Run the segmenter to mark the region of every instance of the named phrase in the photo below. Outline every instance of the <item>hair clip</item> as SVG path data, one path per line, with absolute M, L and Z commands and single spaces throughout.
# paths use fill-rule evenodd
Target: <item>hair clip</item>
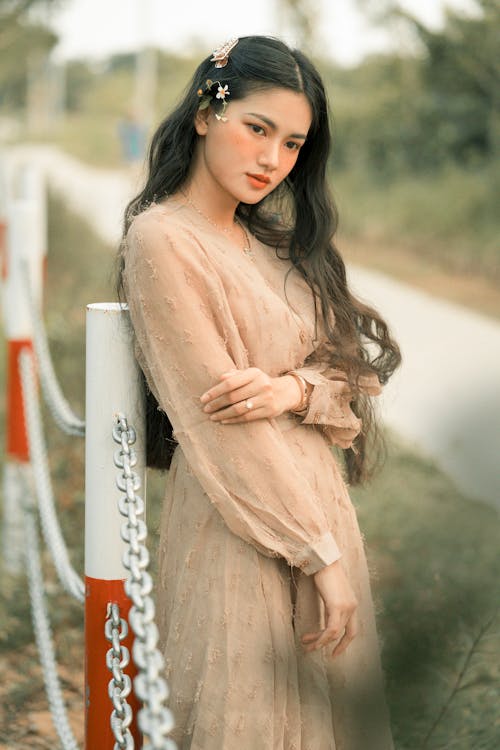
M 226 66 L 228 62 L 229 54 L 232 50 L 237 44 L 239 39 L 236 37 L 230 39 L 218 48 L 213 51 L 213 55 L 210 61 L 215 63 L 215 68 L 221 68 Z

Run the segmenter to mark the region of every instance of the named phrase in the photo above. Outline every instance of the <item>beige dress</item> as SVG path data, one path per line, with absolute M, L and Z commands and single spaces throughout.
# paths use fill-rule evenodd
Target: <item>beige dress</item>
M 190 207 L 172 199 L 161 205 L 155 203 L 133 220 L 125 246 L 125 287 L 137 340 L 137 357 L 160 404 L 170 417 L 178 443 L 169 472 L 161 520 L 159 574 L 157 585 L 158 619 L 176 727 L 172 735 L 181 750 L 392 750 L 392 743 L 366 558 L 356 515 L 331 445 L 350 446 L 361 425 L 349 406 L 351 393 L 342 371 L 330 369 L 320 356 L 325 346 L 315 340 L 314 309 L 311 291 L 294 267 L 283 285 L 290 262 L 278 259 L 273 249 L 252 238 L 253 259 Z M 203 410 L 198 397 L 230 369 L 257 366 L 273 378 L 293 369 L 314 385 L 306 417 L 288 412 L 277 418 L 229 425 L 215 424 Z M 359 602 L 359 633 L 343 654 L 331 660 L 331 648 L 304 654 L 299 638 L 324 627 L 324 609 L 311 573 L 339 558 Z M 375 396 L 381 389 L 375 376 L 365 379 L 366 390 Z

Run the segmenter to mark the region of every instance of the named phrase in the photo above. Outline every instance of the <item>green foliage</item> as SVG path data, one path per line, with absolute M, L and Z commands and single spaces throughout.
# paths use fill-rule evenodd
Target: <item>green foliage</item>
M 334 122 L 334 145 L 332 165 L 335 169 L 363 168 L 379 179 L 405 171 L 421 169 L 426 158 L 422 151 L 421 136 L 416 118 L 417 101 L 411 91 L 420 90 L 419 71 L 419 61 L 395 57 L 374 58 L 352 70 L 324 68 L 324 75 L 329 89 Z
M 30 67 L 37 66 L 57 42 L 57 36 L 53 31 L 41 23 L 35 21 L 27 14 L 40 6 L 56 5 L 58 0 L 0 0 L 0 107 L 6 107 L 19 108 L 24 104 L 26 96 L 26 80 Z
M 120 144 L 118 138 L 118 117 L 109 114 L 69 113 L 58 127 L 45 136 L 44 141 L 48 143 L 52 143 L 86 163 L 100 167 L 122 167 L 123 163 L 120 151 Z M 39 141 L 35 133 L 35 142 Z
M 446 131 L 446 149 L 457 162 L 466 162 L 478 155 L 487 158 L 498 144 L 497 137 L 500 113 L 500 57 L 499 53 L 500 3 L 487 0 L 480 0 L 481 15 L 477 17 L 466 17 L 456 12 L 448 11 L 446 27 L 441 31 L 432 32 L 415 19 L 408 17 L 415 28 L 426 51 L 422 72 L 422 81 L 426 90 L 432 94 L 427 106 L 430 121 Z
M 106 62 L 95 65 L 79 60 L 68 63 L 66 74 L 68 94 L 68 109 L 102 117 L 109 115 L 122 115 L 133 108 L 136 55 L 122 53 L 110 57 Z M 156 49 L 157 80 L 156 105 L 157 119 L 161 118 L 174 104 L 181 90 L 193 73 L 197 60 L 190 58 L 179 57 Z
M 500 561 L 497 553 L 499 526 L 497 512 L 483 504 L 467 501 L 432 462 L 408 450 L 393 436 L 389 442 L 389 457 L 383 473 L 368 487 L 351 490 L 361 527 L 366 536 L 379 612 L 379 625 L 384 641 L 383 661 L 386 669 L 388 695 L 392 716 L 397 750 L 494 749 L 500 744 L 500 727 L 495 718 L 499 699 L 499 599 Z
M 431 262 L 451 272 L 478 274 L 493 280 L 500 278 L 500 257 L 497 199 L 500 183 L 500 58 L 499 53 L 500 4 L 491 0 L 481 0 L 478 16 L 469 17 L 448 11 L 445 27 L 440 31 L 430 31 L 409 14 L 393 10 L 390 0 L 383 5 L 384 18 L 399 16 L 418 40 L 420 51 L 417 56 L 387 55 L 369 57 L 355 69 L 344 70 L 322 61 L 321 66 L 329 91 L 334 119 L 334 146 L 330 169 L 331 177 L 340 206 L 342 225 L 349 234 L 389 242 L 394 246 L 408 244 L 426 263 Z
M 277 0 L 277 8 L 280 15 L 280 20 L 285 22 L 297 46 L 309 53 L 313 51 L 315 42 L 319 16 L 319 7 L 320 3 L 316 0 Z
M 419 39 L 421 55 L 404 57 L 394 54 L 368 58 L 354 70 L 345 71 L 323 64 L 333 95 L 333 109 L 337 124 L 337 146 L 333 164 L 338 168 L 349 169 L 360 164 L 371 174 L 381 179 L 408 171 L 421 173 L 441 168 L 450 161 L 461 166 L 484 164 L 498 156 L 500 143 L 500 59 L 499 50 L 500 4 L 491 0 L 480 0 L 481 14 L 473 17 L 448 11 L 446 25 L 441 31 L 431 31 L 408 13 L 393 10 L 392 15 L 404 20 Z
M 385 241 L 395 246 L 405 246 L 415 252 L 425 264 L 429 263 L 445 268 L 449 273 L 481 275 L 493 281 L 500 279 L 500 259 L 498 215 L 497 205 L 500 188 L 500 171 L 495 163 L 467 170 L 449 163 L 438 172 L 417 175 L 408 173 L 384 179 L 383 187 L 361 169 L 355 168 L 332 173 L 332 182 L 340 211 L 342 232 L 346 235 L 381 243 Z
M 74 60 L 68 62 L 66 66 L 66 103 L 67 111 L 70 112 L 81 110 L 85 95 L 94 86 L 95 80 L 95 74 L 92 70 L 89 64 L 82 60 Z

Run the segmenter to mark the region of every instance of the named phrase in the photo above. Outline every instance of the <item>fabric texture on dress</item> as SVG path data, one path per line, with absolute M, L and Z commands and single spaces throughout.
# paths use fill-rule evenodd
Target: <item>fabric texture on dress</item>
M 159 625 L 176 726 L 172 736 L 182 750 L 393 750 L 374 611 L 363 539 L 341 470 L 330 446 L 350 447 L 362 424 L 349 407 L 352 394 L 344 373 L 330 367 L 325 357 L 329 341 L 315 341 L 314 305 L 310 289 L 294 267 L 284 279 L 292 264 L 276 257 L 275 250 L 252 238 L 253 260 L 191 208 L 171 198 L 163 204 L 154 204 L 133 219 L 124 244 L 124 285 L 136 338 L 136 356 L 161 407 L 168 415 L 178 442 L 168 474 L 160 525 L 159 578 L 157 588 Z M 257 366 L 273 378 L 293 370 L 314 385 L 306 414 L 287 413 L 277 418 L 223 426 L 210 420 L 198 398 L 228 370 Z M 358 600 L 359 633 L 344 653 L 332 660 L 328 655 L 334 646 L 305 655 L 299 640 L 304 633 L 324 628 L 324 608 L 311 574 L 339 558 Z M 382 390 L 375 374 L 362 380 L 363 389 L 374 396 Z

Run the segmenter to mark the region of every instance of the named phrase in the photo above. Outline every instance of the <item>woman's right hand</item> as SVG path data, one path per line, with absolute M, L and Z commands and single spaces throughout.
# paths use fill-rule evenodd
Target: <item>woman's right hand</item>
M 306 652 L 321 648 L 340 638 L 331 654 L 332 658 L 343 652 L 356 635 L 358 630 L 358 620 L 356 610 L 358 603 L 339 559 L 338 560 L 333 563 L 321 569 L 314 574 L 315 585 L 324 602 L 326 626 L 324 630 L 314 633 L 305 634 L 301 639 Z

